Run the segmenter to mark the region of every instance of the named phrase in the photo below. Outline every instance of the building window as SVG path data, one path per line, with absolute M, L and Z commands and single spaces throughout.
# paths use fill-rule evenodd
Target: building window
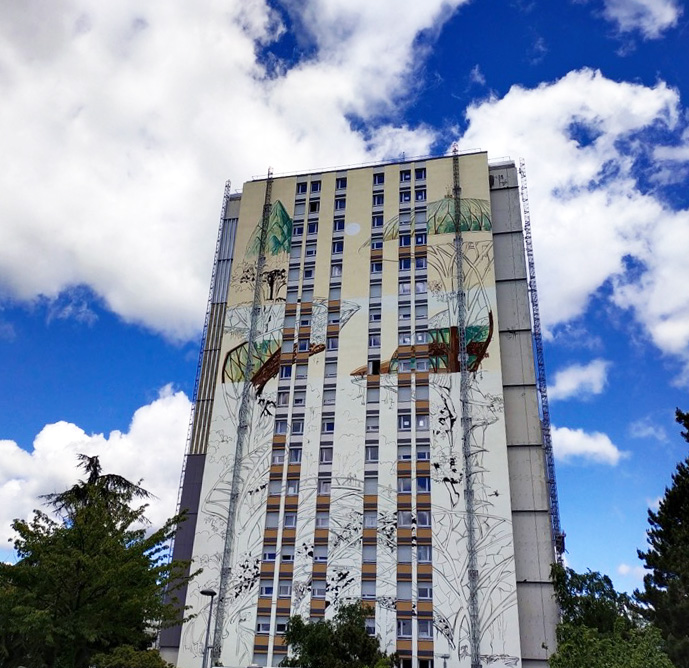
M 334 425 L 335 425 L 334 420 L 323 420 L 322 425 L 322 432 L 325 434 L 330 434 L 334 433 L 335 428 Z
M 294 562 L 294 545 L 283 545 L 281 549 L 281 560 L 284 562 Z
M 297 495 L 299 492 L 299 484 L 300 486 L 299 480 L 295 479 L 287 479 L 287 495 Z
M 374 228 L 378 228 L 383 227 L 383 215 L 377 214 L 372 216 L 372 227 Z
M 379 419 L 377 415 L 375 416 L 366 416 L 366 432 L 377 432 L 379 428 Z
M 419 188 L 415 190 L 415 201 L 418 202 L 422 202 L 426 201 L 426 189 L 424 188 Z
M 305 401 L 306 397 L 305 391 L 296 391 L 294 395 L 294 400 L 293 402 L 295 406 L 301 406 L 305 405 Z
M 336 278 L 338 278 L 342 276 L 342 264 L 338 263 L 336 263 L 331 265 L 331 277 Z
M 375 495 L 378 490 L 378 479 L 375 477 L 368 476 L 364 478 L 364 495 Z
M 307 183 L 305 182 L 301 182 L 296 184 L 296 193 L 300 195 L 302 194 L 306 194 L 307 190 Z
M 432 585 L 428 584 L 418 584 L 418 599 L 428 600 L 433 598 L 432 589 Z
M 263 552 L 263 556 L 262 554 L 263 561 L 271 562 L 275 561 L 276 557 L 276 552 L 274 547 L 270 547 L 272 548 L 265 549 Z
M 399 294 L 402 295 L 410 295 L 411 293 L 411 284 L 409 281 L 399 282 Z
M 303 272 L 303 276 L 305 280 L 312 280 L 314 277 L 315 271 L 313 267 L 306 267 Z
M 397 559 L 398 563 L 412 563 L 412 549 L 411 545 L 398 545 L 397 552 Z
M 398 430 L 403 431 L 410 431 L 412 422 L 411 415 L 409 414 L 403 414 L 398 416 Z
M 342 254 L 343 252 L 343 248 L 344 242 L 341 240 L 337 240 L 332 243 L 332 253 L 335 254 Z
M 284 463 L 285 455 L 283 449 L 278 451 L 272 451 L 271 464 L 276 465 L 281 465 Z
M 432 638 L 432 631 L 433 629 L 432 624 L 432 620 L 428 619 L 418 619 L 418 637 L 426 639 Z
M 268 487 L 268 495 L 273 496 L 280 495 L 282 487 L 282 484 L 280 480 L 270 480 Z
M 398 514 L 397 523 L 398 527 L 407 528 L 411 527 L 412 523 L 412 515 L 410 511 L 398 511 L 397 516 Z
M 398 460 L 402 461 L 406 461 L 411 460 L 411 445 L 398 445 Z
M 376 585 L 375 580 L 363 580 L 362 583 L 362 588 L 361 592 L 362 598 L 367 599 L 375 598 L 376 592 L 375 584 Z
M 328 313 L 328 325 L 335 325 L 339 324 L 340 320 L 340 315 L 339 311 L 332 311 Z
M 286 434 L 287 432 L 287 420 L 282 419 L 280 420 L 276 420 L 275 425 L 275 433 L 278 434 Z
M 367 372 L 372 375 L 376 375 L 376 376 L 380 374 L 380 360 L 369 360 Z
M 378 462 L 379 452 L 378 446 L 366 446 L 365 451 L 365 459 L 366 463 L 371 463 Z
M 288 618 L 284 617 L 279 617 L 276 619 L 275 632 L 276 634 L 281 635 L 285 633 L 287 629 Z
M 376 348 L 380 347 L 381 343 L 381 338 L 380 334 L 371 334 L 373 335 L 369 335 L 369 347 L 372 348 Z
M 345 209 L 346 205 L 346 199 L 343 197 L 336 197 L 334 203 L 334 207 L 336 211 L 340 211 Z
M 366 631 L 369 636 L 376 636 L 376 631 L 375 618 L 365 618 L 365 627 Z
M 425 294 L 427 291 L 427 285 L 426 281 L 416 281 L 415 284 L 415 293 L 418 294 Z
M 417 559 L 419 563 L 430 563 L 432 560 L 432 545 L 419 545 L 417 548 Z
M 428 360 L 426 359 L 421 359 L 417 358 L 416 361 L 416 371 L 419 372 L 423 372 L 428 371 Z
M 370 528 L 377 528 L 377 515 L 376 511 L 365 511 L 363 515 L 363 526 L 365 529 Z
M 379 282 L 372 282 L 370 288 L 370 298 L 373 299 L 382 298 L 382 284 Z
M 315 524 L 316 528 L 324 529 L 329 527 L 329 514 L 326 512 L 316 512 L 316 519 Z
M 376 545 L 363 545 L 362 552 L 362 559 L 364 563 L 371 563 L 376 561 Z
M 326 342 L 327 340 L 327 350 L 337 350 L 338 348 L 338 337 L 331 336 L 333 337 L 327 337 Z
M 266 528 L 277 528 L 279 523 L 279 513 L 275 512 L 267 512 L 266 515 Z
M 288 581 L 280 581 L 278 587 L 278 597 L 291 597 L 292 591 L 292 583 Z
M 336 399 L 336 391 L 333 389 L 327 389 L 329 390 L 324 390 L 323 395 L 323 403 L 329 405 L 335 403 Z
M 307 226 L 307 233 L 311 235 L 313 234 L 317 234 L 318 232 L 318 222 L 309 222 Z
M 373 206 L 375 207 L 379 206 L 383 206 L 384 202 L 384 195 L 381 193 L 375 193 L 377 194 L 373 194 L 372 203 Z
M 411 600 L 412 596 L 412 583 L 409 581 L 397 581 L 397 598 L 403 600 Z
M 430 492 L 431 485 L 431 481 L 430 477 L 422 476 L 424 477 L 417 477 L 417 491 L 424 493 Z
M 407 320 L 411 319 L 411 308 L 408 306 L 401 306 L 399 307 L 398 316 L 399 320 Z
M 415 178 L 417 181 L 420 180 L 425 180 L 426 178 L 426 169 L 425 167 L 423 168 L 416 168 L 415 171 Z
M 427 241 L 427 235 L 424 231 L 420 233 L 416 233 L 415 236 L 415 244 L 418 245 L 426 245 Z
M 317 193 L 321 191 L 321 181 L 319 180 L 317 181 L 312 181 L 311 184 L 311 192 L 313 193 Z
M 303 235 L 304 230 L 304 226 L 302 225 L 295 225 L 293 226 L 292 235 L 294 237 L 299 237 Z
M 416 449 L 417 455 L 417 460 L 424 461 L 430 460 L 430 446 L 427 444 L 418 444 Z
M 284 528 L 295 528 L 297 523 L 297 517 L 296 513 L 285 513 L 284 518 Z
M 427 258 L 425 257 L 419 257 L 415 258 L 415 268 L 418 270 L 426 269 L 427 267 Z
M 374 173 L 373 176 L 373 185 L 383 185 L 384 183 L 384 173 L 380 172 L 382 173 Z
M 260 586 L 260 597 L 272 597 L 274 589 L 273 582 L 271 581 L 261 581 Z
M 270 630 L 270 617 L 266 617 L 260 616 L 262 617 L 257 617 L 257 622 L 256 629 L 257 633 L 269 634 Z
M 429 430 L 429 415 L 425 414 L 418 414 L 416 417 L 416 429 L 422 431 Z
M 333 226 L 333 231 L 335 232 L 339 232 L 344 230 L 345 228 L 345 223 L 344 219 L 338 218 L 337 217 L 334 221 Z
M 314 547 L 313 560 L 316 562 L 327 562 L 327 545 L 316 545 Z
M 431 511 L 418 511 L 417 516 L 417 523 L 419 527 L 431 527 Z
M 330 495 L 331 491 L 331 479 L 322 479 L 318 481 L 318 494 L 321 495 L 326 495 L 324 496 Z
M 399 199 L 400 203 L 409 203 L 411 200 L 411 192 L 408 190 L 404 190 L 406 191 L 401 191 L 399 195 Z
M 428 341 L 428 335 L 427 331 L 423 330 L 424 331 L 418 331 L 415 336 L 415 340 L 417 344 L 426 344 Z
M 374 274 L 378 274 L 382 273 L 382 262 L 378 261 L 374 261 L 376 262 L 371 262 L 371 273 Z
M 302 448 L 297 448 L 291 447 L 289 450 L 289 464 L 297 464 L 301 462 L 302 456 Z
M 367 388 L 366 400 L 367 404 L 375 404 L 379 403 L 380 399 L 380 389 L 376 387 Z
M 289 406 L 290 391 L 279 391 L 277 397 L 277 406 Z
M 383 240 L 381 239 L 371 240 L 371 246 L 372 250 L 379 250 L 383 248 Z
M 318 200 L 310 200 L 309 203 L 309 213 L 311 214 L 318 213 L 320 209 L 320 201 Z
M 411 478 L 398 478 L 398 486 L 397 484 L 398 493 L 411 493 L 411 489 L 412 485 L 411 482 Z
M 305 249 L 305 256 L 308 257 L 315 257 L 317 252 L 317 248 L 316 243 L 311 242 L 313 243 L 307 243 Z
M 412 619 L 397 619 L 397 636 L 401 638 L 412 638 Z
M 327 464 L 332 463 L 333 459 L 333 448 L 329 447 L 321 447 L 319 454 L 319 459 L 320 463 L 324 463 Z
M 374 308 L 369 311 L 369 321 L 372 322 L 380 322 L 381 320 L 381 312 L 379 308 Z
M 339 177 L 337 178 L 336 179 L 336 189 L 341 190 L 341 189 L 345 189 L 347 186 L 347 178 L 345 177 Z
M 411 244 L 411 236 L 407 234 L 403 234 L 399 235 L 399 246 L 402 247 L 409 247 Z
M 325 377 L 335 377 L 337 374 L 337 362 L 326 362 L 325 367 Z
M 300 364 L 296 365 L 296 374 L 295 374 L 297 379 L 303 379 L 307 378 L 308 372 L 308 365 L 306 364 Z
M 308 352 L 310 347 L 310 340 L 308 339 L 299 339 L 298 344 L 298 351 L 301 352 Z
M 411 181 L 411 170 L 401 170 L 400 173 L 400 182 L 407 182 Z
M 337 286 L 331 286 L 330 288 L 328 297 L 329 301 L 339 301 L 341 298 L 341 288 Z
M 399 260 L 399 270 L 402 271 L 409 271 L 411 268 L 411 258 L 403 258 Z
M 400 332 L 398 336 L 398 341 L 400 345 L 411 345 L 412 340 L 412 336 L 410 332 Z
M 299 322 L 299 326 L 302 327 L 309 327 L 311 323 L 311 316 L 309 315 L 300 315 Z

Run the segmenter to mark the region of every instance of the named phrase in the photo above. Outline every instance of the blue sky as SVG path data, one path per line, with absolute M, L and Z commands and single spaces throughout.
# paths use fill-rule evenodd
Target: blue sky
M 0 545 L 11 537 L 10 519 L 28 516 L 41 495 L 72 484 L 76 453 L 100 454 L 107 468 L 144 482 L 159 498 L 150 508 L 154 522 L 174 513 L 224 181 L 231 178 L 234 188 L 272 166 L 276 173 L 446 152 L 452 144 L 526 160 L 542 319 L 546 329 L 546 352 L 561 512 L 570 566 L 607 572 L 620 588 L 632 590 L 642 577 L 635 550 L 644 546 L 647 508 L 656 503 L 686 447 L 673 420 L 676 405 L 689 410 L 689 124 L 688 12 L 681 0 L 379 0 L 205 0 L 192 4 L 169 0 L 97 6 L 85 0 L 30 1 L 0 7 L 0 149 L 7 160 L 0 176 L 0 358 L 4 372 L 0 392 Z

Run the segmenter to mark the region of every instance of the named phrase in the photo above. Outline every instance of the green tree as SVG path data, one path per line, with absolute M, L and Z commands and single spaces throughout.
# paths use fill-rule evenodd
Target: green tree
M 562 619 L 557 629 L 558 651 L 550 657 L 550 668 L 672 668 L 672 664 L 665 653 L 663 640 L 658 629 L 644 622 L 628 594 L 616 592 L 609 577 L 596 572 L 579 573 L 558 564 L 553 566 L 551 574 L 555 589 L 555 595 L 561 610 Z
M 141 487 L 115 475 L 102 475 L 98 457 L 80 456 L 80 465 L 86 473 L 86 478 L 64 492 L 46 497 L 57 518 L 37 510 L 30 521 L 14 520 L 13 527 L 17 535 L 14 546 L 19 558 L 16 564 L 0 564 L 0 663 L 7 668 L 87 668 L 95 654 L 109 652 L 125 644 L 141 651 L 148 646 L 159 627 L 176 623 L 178 602 L 165 590 L 172 581 L 178 587 L 186 581 L 181 564 L 168 564 L 164 558 L 168 544 L 182 518 L 174 516 L 158 530 L 148 534 L 144 514 L 147 505 L 136 506 L 133 501 L 150 496 Z
M 659 628 L 666 642 L 668 654 L 677 668 L 689 668 L 689 457 L 677 465 L 670 487 L 666 489 L 657 512 L 649 510 L 648 515 L 649 529 L 647 533 L 648 549 L 637 553 L 649 572 L 645 577 L 643 590 L 634 593 L 643 606 L 642 611 L 645 617 Z M 685 441 L 689 442 L 689 414 L 676 409 L 676 420 L 684 429 L 681 434 Z
M 129 645 L 118 647 L 108 654 L 98 654 L 93 657 L 91 664 L 93 668 L 175 668 L 172 664 L 164 661 L 157 650 L 137 650 Z
M 396 655 L 390 656 L 381 651 L 378 638 L 369 635 L 365 624 L 368 608 L 357 603 L 340 607 L 332 620 L 321 620 L 313 622 L 306 622 L 299 616 L 292 616 L 289 620 L 284 638 L 292 656 L 282 661 L 282 666 L 298 666 L 302 668 L 390 668 L 396 664 Z

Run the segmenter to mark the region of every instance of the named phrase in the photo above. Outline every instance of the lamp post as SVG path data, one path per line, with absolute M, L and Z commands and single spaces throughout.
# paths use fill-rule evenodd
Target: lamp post
M 211 589 L 205 589 L 200 591 L 201 595 L 210 597 L 210 600 L 208 614 L 208 619 L 205 642 L 204 646 L 203 655 L 202 668 L 207 668 L 208 660 L 209 645 L 211 624 L 212 610 L 213 599 L 216 595 L 215 591 Z

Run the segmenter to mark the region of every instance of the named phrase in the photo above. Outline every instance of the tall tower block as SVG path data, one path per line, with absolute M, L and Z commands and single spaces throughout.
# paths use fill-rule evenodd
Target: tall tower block
M 204 570 L 182 594 L 195 619 L 161 634 L 161 650 L 179 668 L 198 668 L 203 653 L 210 601 L 200 591 L 216 590 L 211 621 L 212 661 L 222 666 L 277 666 L 286 654 L 282 634 L 292 613 L 311 620 L 331 616 L 339 605 L 361 600 L 369 606 L 368 626 L 386 651 L 399 653 L 402 668 L 542 668 L 555 648 L 556 605 L 548 572 L 557 555 L 552 508 L 535 373 L 529 296 L 516 165 L 512 162 L 489 163 L 485 152 L 254 180 L 244 184 L 241 195 L 226 190 L 181 498 L 190 515 L 175 542 L 175 557 Z

